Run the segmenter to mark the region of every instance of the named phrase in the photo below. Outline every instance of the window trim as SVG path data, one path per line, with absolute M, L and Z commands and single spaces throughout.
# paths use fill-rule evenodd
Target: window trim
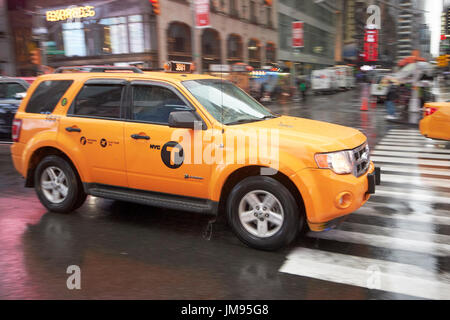
M 96 78 L 94 79 L 89 79 L 85 81 L 79 90 L 72 102 L 66 114 L 67 117 L 81 118 L 96 119 L 110 120 L 117 121 L 124 121 L 125 113 L 124 114 L 125 107 L 124 107 L 128 81 L 121 79 L 102 79 Z M 97 116 L 81 115 L 73 114 L 76 102 L 79 96 L 83 89 L 87 86 L 100 86 L 102 85 L 110 85 L 121 86 L 122 88 L 120 104 L 120 108 L 119 112 L 120 114 L 119 118 L 105 117 Z
M 128 85 L 128 103 L 126 107 L 127 111 L 125 112 L 126 120 L 127 122 L 148 124 L 164 126 L 169 127 L 168 123 L 162 123 L 158 122 L 146 121 L 132 119 L 133 103 L 133 86 L 153 86 L 162 87 L 167 89 L 176 95 L 179 99 L 183 101 L 186 105 L 202 123 L 202 130 L 207 130 L 208 127 L 206 123 L 203 119 L 199 114 L 196 109 L 185 97 L 178 89 L 171 85 L 167 83 L 150 80 L 131 80 Z

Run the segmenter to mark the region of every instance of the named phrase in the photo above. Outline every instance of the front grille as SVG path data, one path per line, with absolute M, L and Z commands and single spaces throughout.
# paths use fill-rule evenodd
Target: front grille
M 353 173 L 357 178 L 365 173 L 366 173 L 369 167 L 370 163 L 369 147 L 367 143 L 368 142 L 366 142 L 352 150 L 353 158 L 353 164 L 354 166 Z

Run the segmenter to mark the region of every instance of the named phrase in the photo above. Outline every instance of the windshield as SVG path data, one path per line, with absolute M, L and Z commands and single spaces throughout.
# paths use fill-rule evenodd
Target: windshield
M 183 84 L 189 91 L 206 109 L 216 120 L 224 124 L 235 124 L 262 120 L 276 117 L 276 116 L 240 89 L 231 83 L 226 81 L 211 79 L 203 79 L 199 80 L 195 80 L 183 81 Z

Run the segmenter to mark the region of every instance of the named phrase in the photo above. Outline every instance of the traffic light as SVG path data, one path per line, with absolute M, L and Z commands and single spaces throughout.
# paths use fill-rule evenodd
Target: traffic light
M 159 15 L 160 13 L 160 5 L 159 0 L 149 0 L 151 4 L 152 8 L 152 13 L 156 15 Z
M 36 65 L 41 65 L 41 54 L 40 49 L 35 49 L 30 52 L 31 60 L 31 62 Z
M 272 0 L 265 0 L 264 2 L 266 6 L 271 6 L 272 4 Z

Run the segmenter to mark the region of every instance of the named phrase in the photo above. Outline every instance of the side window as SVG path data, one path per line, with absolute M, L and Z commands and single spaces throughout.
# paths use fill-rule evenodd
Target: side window
M 36 113 L 47 114 L 52 113 L 58 102 L 73 82 L 72 80 L 57 80 L 53 81 L 45 81 L 39 84 L 37 88 L 34 91 L 28 103 L 25 111 L 28 113 Z
M 120 85 L 102 84 L 95 84 L 90 85 L 85 85 L 81 90 L 75 100 L 71 110 L 71 115 L 91 117 L 114 118 L 118 119 L 122 116 L 120 111 L 121 107 L 122 94 L 124 86 Z
M 19 93 L 25 92 L 28 90 L 21 85 L 22 84 L 14 83 L 7 83 L 6 86 L 6 98 L 9 99 L 14 99 L 16 94 Z
M 0 99 L 6 99 L 6 84 L 2 83 L 0 83 Z
M 167 88 L 158 86 L 142 85 L 143 86 L 137 85 L 133 87 L 132 119 L 135 120 L 161 124 L 168 124 L 169 115 L 172 111 L 179 110 L 192 110 L 173 92 Z

